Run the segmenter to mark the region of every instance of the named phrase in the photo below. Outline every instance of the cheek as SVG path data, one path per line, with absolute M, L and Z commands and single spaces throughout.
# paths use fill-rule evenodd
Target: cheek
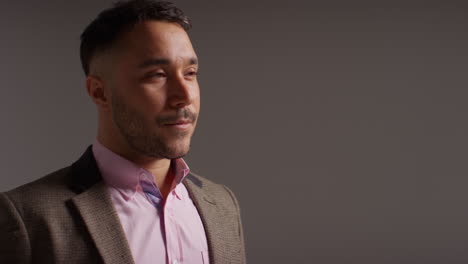
M 166 100 L 164 96 L 152 95 L 151 95 L 144 98 L 142 98 L 142 102 L 141 103 L 142 105 L 148 113 L 152 113 L 155 114 L 163 111 L 166 103 Z
M 198 86 L 192 89 L 191 94 L 192 102 L 197 109 L 199 109 L 200 103 L 200 91 Z
M 193 98 L 193 104 L 197 106 L 197 108 L 199 107 L 200 103 L 200 93 L 199 95 L 198 93 L 194 95 Z
M 166 103 L 167 97 L 164 90 L 150 85 L 140 85 L 134 89 L 131 96 L 135 98 L 135 105 L 143 110 L 149 111 L 149 113 L 153 113 L 159 111 L 161 111 Z

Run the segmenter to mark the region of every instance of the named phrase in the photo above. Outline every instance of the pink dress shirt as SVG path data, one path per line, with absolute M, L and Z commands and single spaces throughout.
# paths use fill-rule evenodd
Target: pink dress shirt
M 204 228 L 198 212 L 191 199 L 182 181 L 190 170 L 183 159 L 176 159 L 171 161 L 171 169 L 175 172 L 175 176 L 172 188 L 166 200 L 162 199 L 159 191 L 154 181 L 154 177 L 151 173 L 128 160 L 114 153 L 96 141 L 93 145 L 92 150 L 103 178 L 108 188 L 114 206 L 117 212 L 131 250 L 133 258 L 136 264 L 155 264 L 159 263 L 176 264 L 209 264 L 208 247 Z M 148 195 L 148 185 L 152 194 Z

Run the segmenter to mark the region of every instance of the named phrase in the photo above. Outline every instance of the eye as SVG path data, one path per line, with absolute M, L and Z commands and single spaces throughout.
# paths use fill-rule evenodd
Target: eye
M 143 74 L 141 78 L 141 82 L 146 83 L 163 83 L 167 77 L 167 75 L 165 71 L 159 70 L 152 70 L 154 71 L 149 71 Z
M 186 74 L 186 76 L 193 77 L 197 76 L 198 75 L 198 71 L 194 70 L 189 70 Z
M 147 77 L 158 78 L 162 78 L 166 77 L 166 74 L 163 72 L 152 72 L 151 74 L 150 72 L 147 76 Z
M 146 72 L 148 73 L 144 74 L 142 80 L 144 80 L 146 82 L 152 82 L 159 81 L 162 79 L 167 77 L 166 73 L 163 71 L 152 71 L 150 72 Z

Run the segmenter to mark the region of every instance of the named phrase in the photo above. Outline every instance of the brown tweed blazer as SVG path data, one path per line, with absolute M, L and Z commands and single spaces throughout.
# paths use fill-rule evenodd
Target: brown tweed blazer
M 36 181 L 4 193 L 0 193 L 0 264 L 18 263 L 56 263 L 79 264 L 88 263 L 124 264 L 134 263 L 124 232 L 102 179 L 90 147 L 81 158 L 70 166 L 52 173 Z M 195 174 L 188 174 L 184 182 L 194 203 L 199 212 L 206 231 L 209 249 L 210 263 L 218 264 L 231 263 L 246 263 L 243 234 L 238 203 L 232 192 L 226 187 L 212 182 Z

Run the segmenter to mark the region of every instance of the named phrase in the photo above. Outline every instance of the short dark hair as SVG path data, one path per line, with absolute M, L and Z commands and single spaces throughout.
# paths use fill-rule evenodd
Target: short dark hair
M 89 75 L 90 67 L 90 62 L 95 55 L 107 49 L 127 30 L 136 24 L 140 22 L 151 20 L 173 22 L 179 24 L 186 32 L 192 27 L 189 18 L 184 15 L 183 11 L 176 7 L 173 3 L 164 1 L 142 0 L 132 0 L 128 1 L 120 1 L 116 3 L 110 8 L 103 11 L 87 26 L 81 35 L 80 54 L 81 64 L 86 75 Z

